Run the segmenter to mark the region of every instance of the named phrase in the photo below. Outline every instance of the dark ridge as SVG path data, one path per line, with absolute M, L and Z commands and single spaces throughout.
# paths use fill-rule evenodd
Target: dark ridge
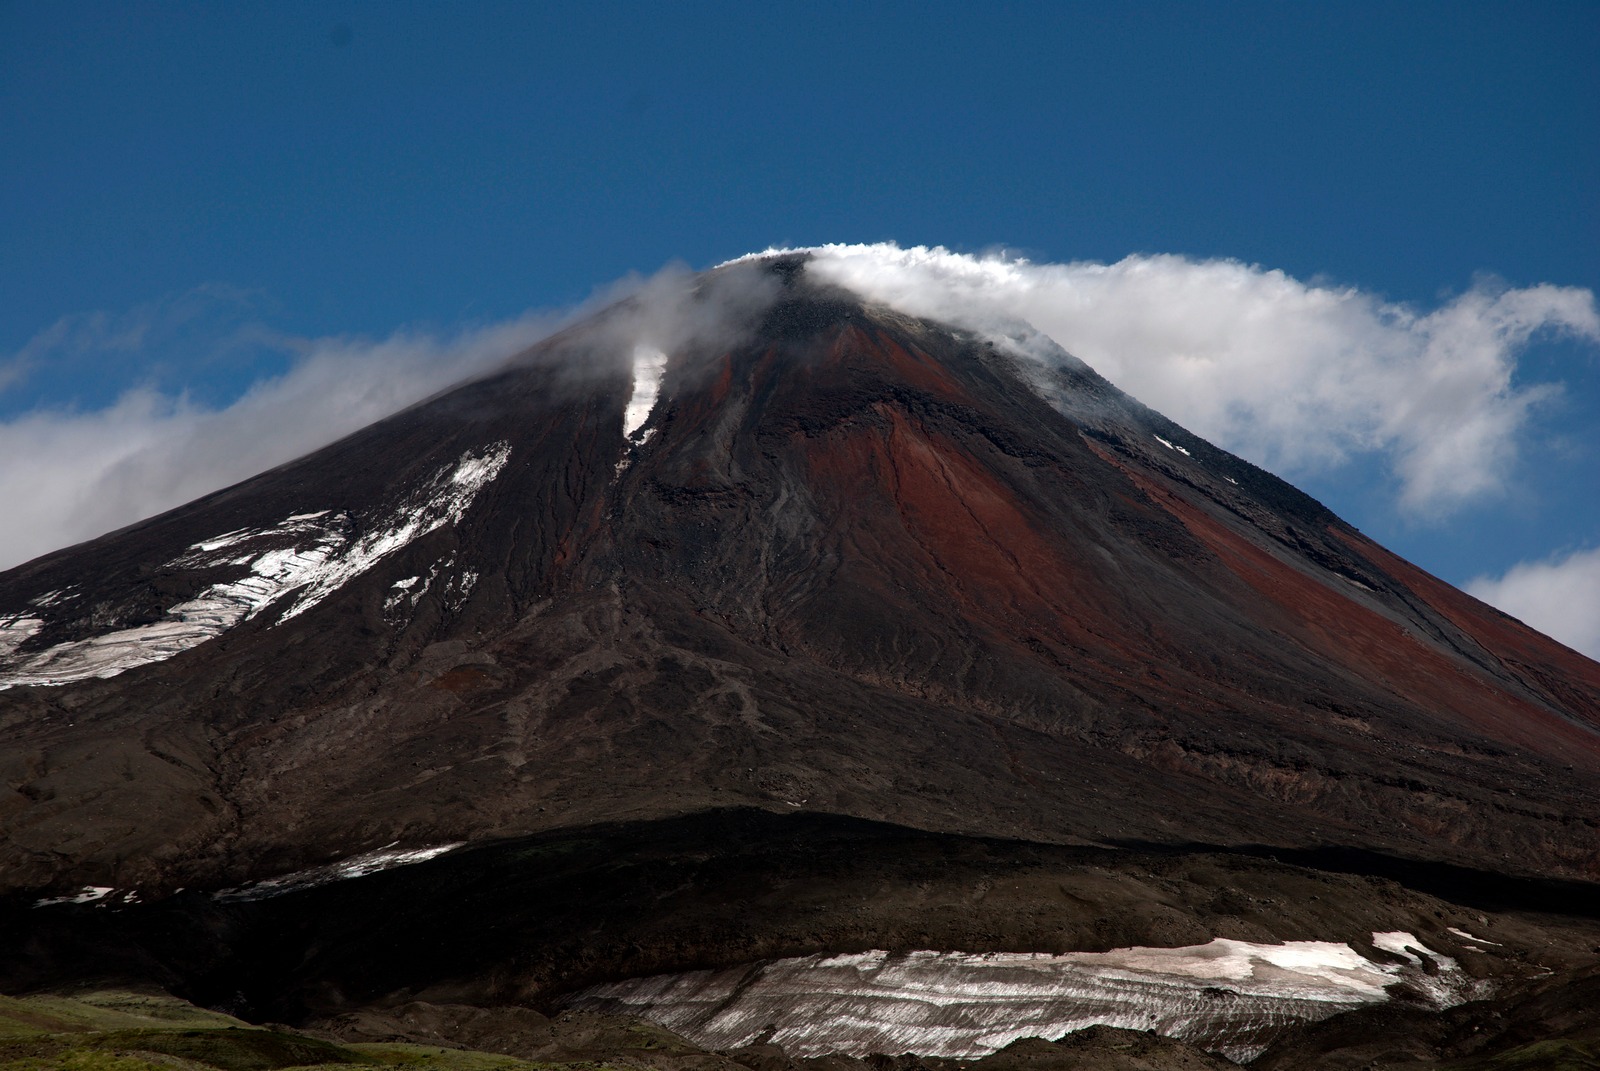
M 1600 919 L 1600 883 L 1485 870 L 1444 862 L 1410 858 L 1360 848 L 1335 846 L 1307 849 L 1285 848 L 1261 845 L 1227 845 L 1196 843 L 1162 844 L 1139 840 L 1112 841 L 1117 849 L 1153 855 L 1178 857 L 1197 854 L 1227 855 L 1266 860 L 1315 871 L 1387 879 L 1414 890 L 1447 899 L 1462 906 L 1497 912 L 1509 911 L 1543 913 L 1588 919 Z
M 780 278 L 787 284 L 793 285 L 802 277 L 805 265 L 812 259 L 810 253 L 799 252 L 795 253 L 778 255 L 758 261 L 770 273 Z
M 1085 433 L 1111 445 L 1128 448 L 1123 427 L 1101 419 L 1107 406 L 1116 405 L 1133 418 L 1146 434 L 1155 433 L 1196 453 L 1213 470 L 1233 477 L 1247 486 L 1253 496 L 1270 508 L 1312 524 L 1342 523 L 1332 510 L 1311 495 L 1248 461 L 1221 449 L 1120 390 L 1090 367 L 1076 359 L 1054 371 L 1068 384 L 1067 399 L 1086 399 L 1085 405 L 1068 402 L 1064 409 L 1083 424 Z

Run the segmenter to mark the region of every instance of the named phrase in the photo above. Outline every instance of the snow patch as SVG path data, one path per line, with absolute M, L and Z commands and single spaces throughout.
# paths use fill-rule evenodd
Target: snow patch
M 456 562 L 453 554 L 430 565 L 427 575 L 407 578 L 394 582 L 384 603 L 384 617 L 391 625 L 398 624 L 434 586 L 434 582 L 443 574 L 448 574 Z M 463 570 L 460 574 L 450 578 L 441 589 L 446 608 L 453 612 L 459 610 L 476 586 L 479 575 L 475 570 Z
M 447 477 L 444 473 L 414 493 L 396 512 L 387 530 L 377 530 L 342 550 L 337 556 L 318 563 L 303 582 L 302 593 L 282 615 L 280 621 L 289 620 L 309 610 L 383 558 L 411 542 L 447 524 L 458 524 L 479 491 L 497 476 L 509 459 L 510 444 L 502 442 L 493 445 L 483 456 L 466 456 Z
M 295 514 L 269 528 L 236 530 L 193 544 L 168 566 L 187 569 L 249 566 L 248 576 L 211 585 L 194 598 L 169 607 L 167 620 L 60 644 L 4 667 L 0 690 L 19 685 L 59 685 L 90 678 L 107 678 L 144 664 L 164 660 L 207 641 L 275 605 L 285 603 L 276 625 L 306 612 L 390 554 L 442 526 L 459 523 L 478 493 L 499 474 L 509 460 L 511 445 L 503 440 L 480 452 L 470 452 L 407 495 L 361 537 L 352 541 L 350 516 L 326 510 Z M 15 617 L 0 620 L 0 659 L 6 659 L 42 626 L 42 619 Z M 234 551 L 219 558 L 218 551 Z M 464 601 L 470 585 L 459 596 Z
M 263 880 L 247 886 L 219 891 L 214 895 L 217 900 L 227 902 L 258 900 L 363 876 L 396 867 L 423 862 L 460 847 L 464 842 L 410 849 L 396 849 L 397 841 L 384 847 L 332 863 Z
M 11 668 L 0 681 L 0 690 L 27 685 L 54 686 L 91 678 L 107 678 L 147 663 L 164 660 L 206 641 L 222 631 L 209 608 L 194 618 L 180 614 L 178 620 L 154 623 L 83 640 L 56 645 Z
M 1419 962 L 1419 940 L 1408 932 L 1397 931 L 1393 932 L 1373 932 L 1372 943 L 1376 948 L 1406 957 L 1414 962 Z
M 1155 440 L 1170 450 L 1174 450 L 1188 456 L 1192 456 L 1189 450 L 1179 445 L 1173 443 L 1158 435 L 1154 435 Z
M 1478 944 L 1497 947 L 1501 947 L 1501 943 L 1490 941 L 1486 939 L 1478 937 L 1456 927 L 1449 927 L 1448 932 L 1460 937 Z
M 458 611 L 464 604 L 476 586 L 479 574 L 472 570 L 464 570 L 452 579 L 446 589 L 445 598 L 446 607 L 452 612 Z
M 29 639 L 36 635 L 43 626 L 43 619 L 15 614 L 0 618 L 0 658 L 8 656 Z
M 65 896 L 41 899 L 36 901 L 33 906 L 37 908 L 62 904 L 73 904 L 78 905 L 90 903 L 103 899 L 115 890 L 111 887 L 84 886 L 78 893 Z
M 1096 1024 L 1151 1031 L 1199 1043 L 1239 1061 L 1259 1055 L 1279 1028 L 1388 999 L 1388 987 L 1403 980 L 1441 1008 L 1475 998 L 1479 988 L 1450 958 L 1428 951 L 1434 973 L 1422 962 L 1422 941 L 1408 933 L 1374 934 L 1374 944 L 1407 957 L 1404 964 L 1376 964 L 1345 943 L 1298 940 L 1274 945 L 1222 939 L 1183 948 L 1129 948 L 1100 953 L 1039 954 L 882 951 L 770 961 L 727 970 L 658 976 L 593 987 L 571 998 L 567 1007 L 642 1015 L 710 1048 L 725 1049 L 764 1040 L 781 1046 L 793 1057 L 913 1052 L 925 1056 L 972 1059 L 1029 1036 L 1051 1038 Z
M 294 515 L 271 527 L 252 529 L 239 529 L 195 543 L 170 564 L 186 568 L 205 568 L 231 564 L 250 564 L 258 558 L 259 552 L 247 552 L 219 558 L 217 551 L 259 543 L 269 539 L 280 542 L 319 537 L 327 532 L 328 524 L 314 524 L 309 522 L 327 515 L 327 511 L 311 515 Z M 348 518 L 341 513 L 337 519 L 342 522 Z
M 257 533 L 249 529 L 239 529 L 193 544 L 189 549 L 203 554 L 226 548 L 250 538 Z M 179 561 L 186 560 L 180 557 Z
M 392 623 L 404 612 L 409 612 L 426 592 L 431 576 L 426 580 L 418 575 L 397 581 L 391 586 L 390 593 L 386 596 L 383 607 L 383 613 L 386 620 Z M 421 582 L 421 588 L 415 588 Z

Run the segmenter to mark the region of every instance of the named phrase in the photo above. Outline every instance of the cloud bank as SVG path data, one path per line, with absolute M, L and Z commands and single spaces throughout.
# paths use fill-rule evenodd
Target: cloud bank
M 1555 384 L 1520 384 L 1515 377 L 1518 355 L 1540 333 L 1562 333 L 1600 342 L 1600 313 L 1590 290 L 1549 285 L 1513 289 L 1486 281 L 1430 310 L 1394 303 L 1358 289 L 1302 282 L 1283 273 L 1229 260 L 1195 260 L 1173 255 L 1132 256 L 1115 263 L 1038 264 L 999 255 L 970 256 L 933 248 L 882 244 L 819 246 L 808 271 L 908 313 L 955 324 L 1049 361 L 1039 332 L 1137 398 L 1211 441 L 1280 474 L 1294 476 L 1334 469 L 1363 454 L 1381 457 L 1396 481 L 1398 506 L 1411 516 L 1438 517 L 1504 489 L 1532 410 L 1559 390 Z
M 1596 660 L 1600 660 L 1600 547 L 1557 555 L 1545 560 L 1518 564 L 1500 577 L 1480 576 L 1463 585 L 1466 591 Z

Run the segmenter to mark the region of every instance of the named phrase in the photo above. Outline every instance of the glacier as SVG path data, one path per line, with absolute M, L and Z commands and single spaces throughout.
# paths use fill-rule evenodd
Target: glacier
M 1386 963 L 1367 958 L 1349 944 L 1317 940 L 1266 944 L 1218 938 L 1206 944 L 1177 948 L 1133 947 L 1104 952 L 1044 953 L 886 952 L 790 958 L 729 968 L 641 978 L 588 988 L 568 999 L 568 1008 L 638 1015 L 658 1023 L 707 1048 L 726 1049 L 760 1043 L 777 1044 L 793 1057 L 913 1053 L 966 1060 L 992 1053 L 1023 1037 L 1053 1038 L 1097 1024 L 1145 1030 L 1195 1043 L 1239 1061 L 1255 1057 L 1284 1027 L 1389 999 L 1393 986 L 1408 986 L 1411 998 L 1442 1008 L 1481 996 L 1480 987 L 1449 957 L 1432 951 L 1411 933 L 1374 933 L 1373 946 L 1390 954 Z

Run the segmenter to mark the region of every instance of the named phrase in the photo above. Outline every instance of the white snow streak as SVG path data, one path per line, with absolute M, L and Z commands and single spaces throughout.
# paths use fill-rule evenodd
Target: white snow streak
M 79 893 L 65 896 L 41 899 L 36 901 L 33 906 L 37 908 L 62 904 L 73 904 L 78 905 L 91 903 L 104 898 L 113 891 L 113 887 L 84 886 Z
M 200 644 L 221 632 L 217 617 L 209 607 L 195 619 L 188 618 L 175 606 L 169 613 L 179 614 L 177 620 L 153 623 L 79 641 L 58 644 L 12 667 L 0 681 L 0 690 L 21 685 L 53 686 L 95 677 L 107 678 L 143 664 L 164 660 Z
M 414 849 L 396 849 L 395 842 L 382 848 L 329 864 L 268 879 L 247 886 L 216 892 L 216 899 L 224 901 L 246 901 L 263 899 L 330 883 L 359 877 L 400 866 L 423 862 L 460 847 L 465 841 Z
M 15 662 L 0 677 L 0 690 L 19 685 L 58 685 L 94 677 L 106 678 L 147 663 L 164 660 L 210 639 L 288 598 L 277 624 L 305 613 L 386 556 L 444 525 L 458 523 L 480 490 L 497 476 L 510 458 L 510 444 L 499 441 L 481 454 L 468 453 L 456 464 L 415 489 L 384 520 L 352 543 L 348 534 L 349 516 L 325 511 L 296 514 L 269 528 L 236 530 L 197 542 L 169 565 L 189 569 L 248 564 L 250 575 L 210 586 L 194 598 L 169 607 L 167 620 L 58 645 Z M 0 619 L 0 659 L 6 659 L 43 626 L 39 618 L 14 616 Z M 462 602 L 476 578 L 459 587 Z
M 1181 446 L 1175 444 L 1158 435 L 1154 435 L 1155 440 L 1170 450 L 1174 450 L 1188 456 L 1192 456 L 1189 450 Z
M 496 477 L 509 459 L 509 443 L 496 443 L 483 457 L 466 456 L 448 476 L 440 475 L 397 512 L 394 527 L 372 533 L 333 557 L 316 564 L 303 581 L 304 591 L 279 620 L 286 621 L 312 608 L 350 580 L 364 572 L 382 558 L 447 523 L 458 523 L 479 491 Z

